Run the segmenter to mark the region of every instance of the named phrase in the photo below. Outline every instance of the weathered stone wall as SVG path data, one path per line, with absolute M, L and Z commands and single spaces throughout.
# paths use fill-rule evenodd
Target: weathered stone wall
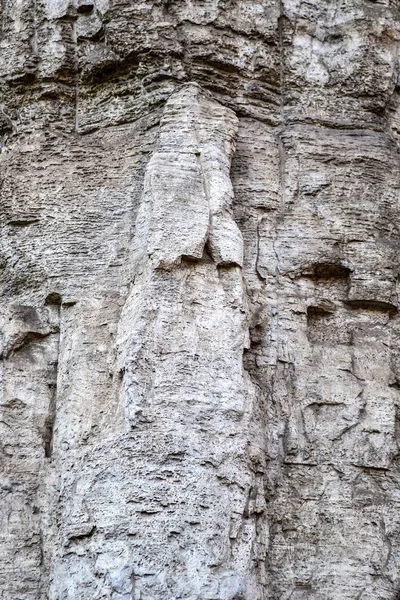
M 398 600 L 400 593 L 400 475 L 398 454 L 400 369 L 399 266 L 400 6 L 393 0 L 2 0 L 0 47 L 0 373 L 0 599 L 11 600 Z

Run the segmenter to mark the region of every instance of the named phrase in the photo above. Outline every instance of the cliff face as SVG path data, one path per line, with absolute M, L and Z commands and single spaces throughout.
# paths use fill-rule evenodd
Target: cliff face
M 399 432 L 400 356 L 399 279 L 400 102 L 399 89 L 400 11 L 394 0 L 76 0 L 2 0 L 0 50 L 0 297 L 1 361 L 0 426 L 0 599 L 6 600 L 397 600 L 400 596 L 400 507 Z

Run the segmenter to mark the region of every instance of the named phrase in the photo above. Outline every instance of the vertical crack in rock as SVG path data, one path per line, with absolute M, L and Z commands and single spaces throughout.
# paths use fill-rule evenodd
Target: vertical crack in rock
M 55 362 L 51 363 L 50 367 L 52 367 L 52 377 L 48 384 L 50 392 L 50 396 L 47 415 L 44 422 L 44 433 L 43 433 L 45 457 L 47 458 L 51 458 L 53 450 L 53 444 L 54 428 L 57 411 L 57 390 L 58 368 L 59 357 L 60 335 L 60 321 L 61 297 L 57 294 L 49 294 L 46 300 L 46 304 L 49 306 L 49 310 L 52 314 L 53 319 L 56 323 L 57 347 L 57 356 Z
M 46 458 L 51 458 L 53 449 L 53 442 L 54 426 L 56 415 L 56 401 L 57 389 L 56 384 L 48 384 L 52 391 L 52 394 L 50 400 L 48 414 L 45 421 L 44 428 L 44 438 L 45 454 Z M 56 364 L 55 366 L 55 372 L 56 370 Z
M 76 135 L 79 131 L 79 81 L 80 77 L 79 68 L 79 61 L 77 31 L 77 17 L 72 22 L 72 29 L 71 33 L 73 49 L 73 67 L 75 80 L 74 99 L 74 129 Z

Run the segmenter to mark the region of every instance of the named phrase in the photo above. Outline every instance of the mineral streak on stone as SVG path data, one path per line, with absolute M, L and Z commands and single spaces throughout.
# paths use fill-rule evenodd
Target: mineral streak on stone
M 2 0 L 0 14 L 0 599 L 14 600 L 397 600 L 400 592 L 399 392 L 400 388 L 399 246 L 400 132 L 399 60 L 400 12 L 393 0 Z

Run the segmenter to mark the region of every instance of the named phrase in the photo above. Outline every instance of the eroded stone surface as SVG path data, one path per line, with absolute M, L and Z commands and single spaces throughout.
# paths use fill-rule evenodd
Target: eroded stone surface
M 397 5 L 389 1 L 206 0 L 80 1 L 21 0 L 2 2 L 0 49 L 0 243 L 0 419 L 1 465 L 0 597 L 4 600 L 242 600 L 396 600 L 399 592 L 400 545 L 398 444 L 399 344 L 398 289 L 399 97 L 398 93 L 400 21 Z

